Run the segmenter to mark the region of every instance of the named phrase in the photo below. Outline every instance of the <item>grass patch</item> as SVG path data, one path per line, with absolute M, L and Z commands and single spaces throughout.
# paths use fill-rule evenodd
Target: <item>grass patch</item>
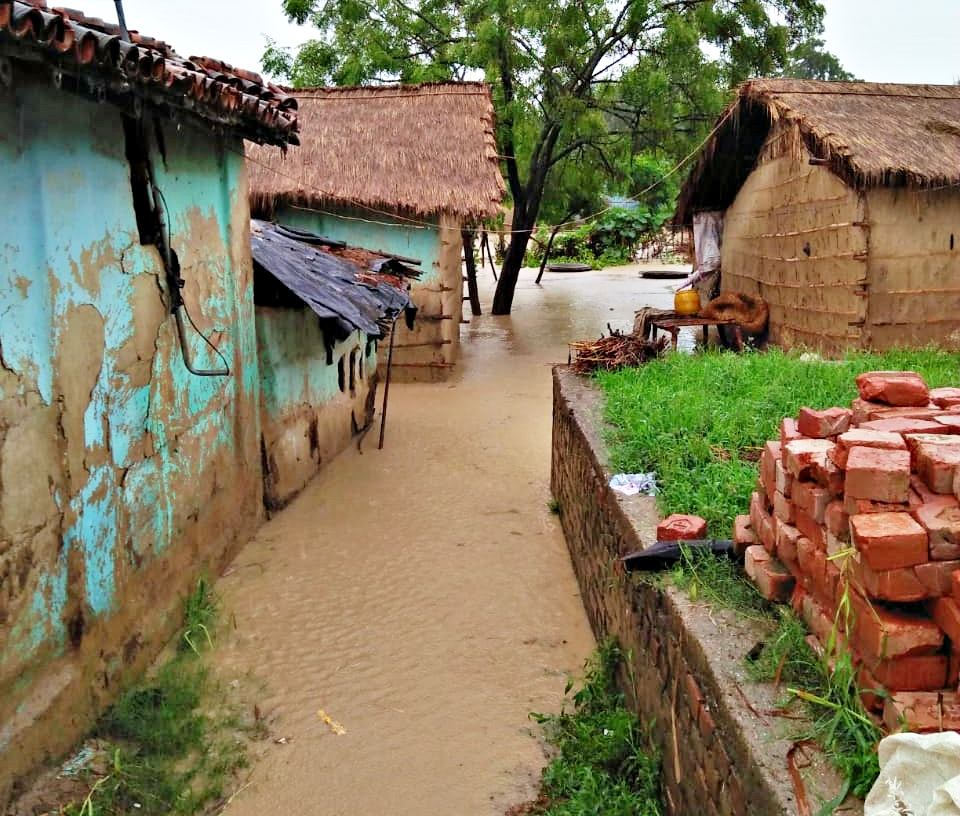
M 184 627 L 178 639 L 176 655 L 142 682 L 124 692 L 96 724 L 91 736 L 94 760 L 80 772 L 90 789 L 82 802 L 67 805 L 60 811 L 68 816 L 116 816 L 133 813 L 154 816 L 169 814 L 195 814 L 225 802 L 225 790 L 236 781 L 237 772 L 248 765 L 247 745 L 250 738 L 262 738 L 262 720 L 257 714 L 249 721 L 240 714 L 239 704 L 231 702 L 226 692 L 211 676 L 199 658 L 205 647 L 211 646 L 220 602 L 208 581 L 202 577 L 184 604 Z
M 626 708 L 623 696 L 616 687 L 616 674 L 626 659 L 622 651 L 612 640 L 599 645 L 587 663 L 581 686 L 573 695 L 573 711 L 564 709 L 558 715 L 530 715 L 542 726 L 545 738 L 555 751 L 555 756 L 543 773 L 541 795 L 536 801 L 511 811 L 512 816 L 580 816 L 584 814 L 602 814 L 606 816 L 659 816 L 662 812 L 660 785 L 661 757 L 651 742 L 649 730 L 641 724 L 637 715 Z M 565 689 L 568 695 L 574 687 L 571 680 Z
M 670 578 L 673 584 L 686 592 L 694 600 L 704 600 L 713 607 L 734 611 L 743 616 L 756 619 L 770 619 L 775 613 L 775 606 L 763 598 L 743 571 L 742 566 L 729 558 L 718 555 L 709 550 L 681 547 L 681 556 L 670 572 Z
M 802 406 L 818 409 L 849 404 L 856 396 L 855 375 L 870 370 L 907 369 L 919 372 L 931 387 L 955 384 L 960 374 L 960 355 L 933 350 L 900 350 L 879 354 L 855 353 L 840 361 L 804 361 L 796 354 L 772 350 L 765 353 L 734 354 L 714 351 L 695 355 L 674 354 L 640 367 L 596 375 L 605 395 L 611 463 L 616 472 L 656 472 L 660 493 L 657 500 L 661 513 L 694 513 L 707 519 L 712 535 L 727 536 L 736 514 L 746 512 L 757 475 L 756 452 L 766 441 L 778 438 L 781 418 L 797 415 Z

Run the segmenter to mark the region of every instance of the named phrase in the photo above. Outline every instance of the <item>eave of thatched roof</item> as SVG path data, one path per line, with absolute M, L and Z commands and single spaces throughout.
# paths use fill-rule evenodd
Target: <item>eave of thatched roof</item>
M 405 86 L 287 89 L 298 101 L 301 146 L 284 157 L 248 144 L 251 207 L 255 215 L 270 216 L 281 205 L 313 207 L 346 206 L 424 216 L 454 215 L 472 221 L 496 215 L 505 192 L 494 139 L 494 113 L 489 87 L 481 82 L 455 83 L 449 82 Z
M 673 223 L 689 224 L 695 211 L 727 209 L 754 166 L 771 128 L 779 122 L 795 128 L 810 154 L 850 185 L 861 189 L 881 186 L 929 188 L 960 184 L 960 86 L 940 86 L 774 79 L 759 79 L 745 83 L 720 119 L 682 189 Z

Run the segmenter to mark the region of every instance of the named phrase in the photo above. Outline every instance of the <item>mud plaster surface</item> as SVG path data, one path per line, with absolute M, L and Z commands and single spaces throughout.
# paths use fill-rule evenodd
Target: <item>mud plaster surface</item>
M 548 511 L 552 390 L 549 363 L 567 360 L 567 341 L 598 336 L 609 321 L 618 329 L 632 326 L 634 308 L 673 300 L 665 288 L 640 279 L 635 269 L 579 275 L 547 273 L 540 289 L 525 272 L 512 317 L 481 316 L 462 328 L 463 364 L 454 382 L 392 386 L 384 451 L 376 451 L 376 432 L 367 437 L 362 455 L 352 448 L 329 465 L 292 504 L 264 526 L 217 585 L 235 622 L 217 654 L 227 681 L 253 673 L 268 683 L 261 707 L 278 719 L 273 731 L 288 744 L 267 743 L 246 788 L 227 809 L 228 816 L 274 813 L 436 815 L 496 814 L 534 794 L 545 758 L 528 712 L 560 709 L 567 672 L 578 671 L 594 645 L 558 522 Z M 348 731 L 337 737 L 316 715 L 321 708 Z M 488 269 L 480 274 L 484 310 L 489 311 L 492 283 Z

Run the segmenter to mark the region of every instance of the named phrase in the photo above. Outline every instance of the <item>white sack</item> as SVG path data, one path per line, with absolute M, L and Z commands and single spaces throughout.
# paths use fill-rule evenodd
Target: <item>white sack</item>
M 694 248 L 696 261 L 695 266 L 696 270 L 703 273 L 709 273 L 719 270 L 721 265 L 721 250 L 723 223 L 723 212 L 719 211 L 697 212 L 693 217 Z
M 864 816 L 960 816 L 960 735 L 954 731 L 928 734 L 900 733 L 891 735 L 880 741 L 878 748 L 880 774 L 865 801 Z

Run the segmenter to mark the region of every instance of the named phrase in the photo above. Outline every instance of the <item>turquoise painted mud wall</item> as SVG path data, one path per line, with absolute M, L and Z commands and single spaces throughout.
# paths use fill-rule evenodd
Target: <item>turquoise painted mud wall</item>
M 369 422 L 377 381 L 377 345 L 359 330 L 335 344 L 328 362 L 327 351 L 319 320 L 310 309 L 259 307 L 255 309 L 261 384 L 261 413 L 266 504 L 271 509 L 281 507 L 292 499 L 324 464 L 347 446 L 357 431 Z
M 333 239 L 345 241 L 350 245 L 416 259 L 422 261 L 421 285 L 436 280 L 440 274 L 440 241 L 438 225 L 425 219 L 416 219 L 424 223 L 411 224 L 377 213 L 344 210 L 341 218 L 334 214 L 328 214 L 289 207 L 281 207 L 277 214 L 277 221 L 288 226 L 314 232 Z
M 249 217 L 242 143 L 165 120 L 166 162 L 153 150 L 151 155 L 186 284 L 184 295 L 193 318 L 229 361 L 232 377 L 197 378 L 185 369 L 174 322 L 166 307 L 166 283 L 156 248 L 139 243 L 120 111 L 57 92 L 42 79 L 17 78 L 12 89 L 0 90 L 0 469 L 0 803 L 16 775 L 27 771 L 38 756 L 66 748 L 110 697 L 119 680 L 142 667 L 176 625 L 180 600 L 204 567 L 217 566 L 260 519 L 262 487 L 259 444 L 259 392 L 248 225 Z M 191 329 L 195 361 L 202 368 L 219 362 Z

